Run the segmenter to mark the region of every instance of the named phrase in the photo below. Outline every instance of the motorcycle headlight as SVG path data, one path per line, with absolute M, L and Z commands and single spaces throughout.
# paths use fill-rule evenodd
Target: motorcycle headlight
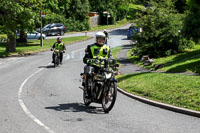
M 106 79 L 110 79 L 112 77 L 112 73 L 105 73 L 105 77 Z

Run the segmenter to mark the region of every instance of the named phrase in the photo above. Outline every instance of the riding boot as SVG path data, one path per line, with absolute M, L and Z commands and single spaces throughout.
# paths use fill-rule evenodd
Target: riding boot
M 55 54 L 53 54 L 52 57 L 52 63 L 56 62 L 54 61 L 55 57 Z

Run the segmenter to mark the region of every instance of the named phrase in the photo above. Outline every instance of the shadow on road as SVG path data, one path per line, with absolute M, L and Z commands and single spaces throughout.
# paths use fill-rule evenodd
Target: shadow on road
M 47 69 L 51 68 L 55 68 L 54 65 L 49 65 L 45 66 L 40 66 L 37 68 L 49 68 Z
M 132 66 L 132 64 L 131 60 L 126 57 L 122 56 L 124 57 L 118 57 L 118 60 L 120 64 L 124 65 L 131 64 Z M 122 47 L 123 51 L 125 48 L 127 51 L 132 48 L 133 45 L 131 44 L 125 44 L 127 45 L 123 45 Z M 126 51 L 125 54 L 127 53 Z
M 111 35 L 122 35 L 126 36 L 128 32 L 127 33 L 127 29 L 115 29 L 117 30 L 112 30 L 114 31 L 108 33 Z
M 87 106 L 83 105 L 85 104 L 79 103 L 69 103 L 67 104 L 60 104 L 57 106 L 45 107 L 45 109 L 50 109 L 58 111 L 69 112 L 85 112 L 95 114 L 104 114 L 103 110 L 101 107 Z

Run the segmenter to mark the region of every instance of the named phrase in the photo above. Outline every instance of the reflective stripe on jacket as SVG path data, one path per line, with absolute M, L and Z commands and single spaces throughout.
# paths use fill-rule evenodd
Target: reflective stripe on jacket
M 95 57 L 101 58 L 105 58 L 103 57 L 108 58 L 109 56 L 110 48 L 106 45 L 100 46 L 94 45 L 93 44 L 90 48 L 93 58 L 97 58 Z

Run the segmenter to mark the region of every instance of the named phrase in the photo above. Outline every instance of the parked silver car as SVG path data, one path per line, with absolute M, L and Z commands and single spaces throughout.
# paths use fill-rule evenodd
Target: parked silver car
M 42 35 L 40 33 L 35 31 L 36 32 L 28 33 L 27 34 L 27 39 L 40 39 L 40 35 Z M 44 34 L 42 34 L 43 39 L 46 39 L 46 35 Z
M 40 39 L 40 33 L 35 31 L 36 32 L 30 32 L 32 33 L 28 32 L 26 35 L 28 40 L 29 39 Z M 46 39 L 46 35 L 44 34 L 42 34 L 43 39 Z M 18 39 L 20 37 L 20 33 L 19 33 L 16 34 Z

